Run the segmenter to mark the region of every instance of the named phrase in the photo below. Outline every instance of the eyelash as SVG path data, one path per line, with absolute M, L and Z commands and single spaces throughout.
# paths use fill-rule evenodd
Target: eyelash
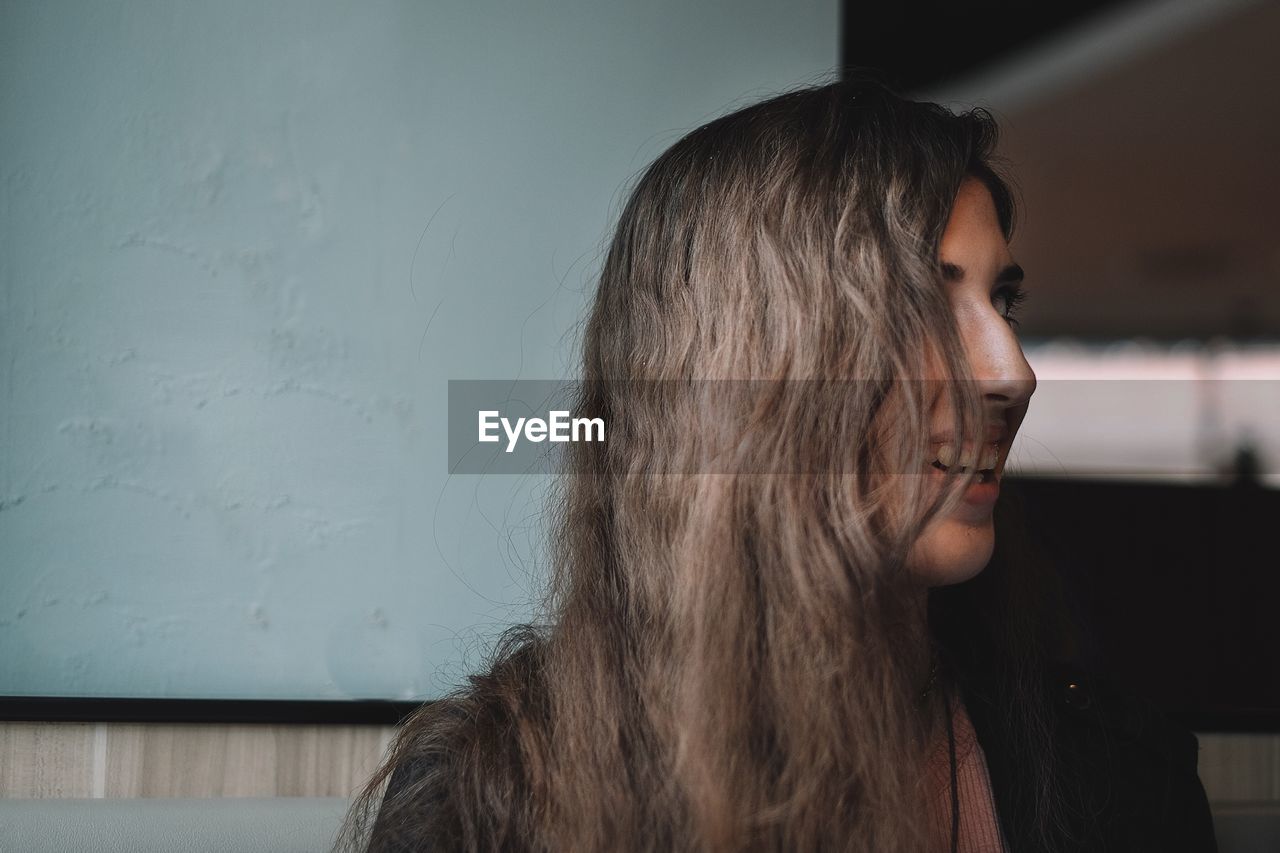
M 1015 316 L 1028 295 L 1024 287 L 1020 284 L 1011 284 L 1001 288 L 995 293 L 997 297 L 1003 296 L 1005 304 L 1005 310 L 1002 315 L 1011 327 L 1017 328 L 1020 324 Z

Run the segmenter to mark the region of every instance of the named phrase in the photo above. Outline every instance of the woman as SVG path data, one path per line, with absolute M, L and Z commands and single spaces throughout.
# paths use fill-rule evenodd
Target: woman
M 1196 738 L 1107 686 L 1051 661 L 1070 652 L 1037 563 L 1015 554 L 1016 503 L 996 502 L 1009 449 L 1036 385 L 1013 330 L 1022 277 L 1007 248 L 1014 215 L 1010 192 L 991 164 L 997 129 L 988 115 L 904 100 L 874 83 L 844 82 L 784 94 L 711 122 L 682 138 L 643 173 L 619 219 L 585 331 L 582 392 L 574 415 L 606 418 L 608 442 L 569 444 L 545 626 L 509 631 L 487 671 L 451 697 L 426 705 L 404 724 L 389 758 L 352 811 L 344 838 L 358 844 L 377 809 L 368 849 L 1001 851 L 1213 850 L 1212 825 L 1196 771 Z

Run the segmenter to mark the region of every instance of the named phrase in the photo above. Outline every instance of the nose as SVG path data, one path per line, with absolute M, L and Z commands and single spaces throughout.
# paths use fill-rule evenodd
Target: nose
M 998 324 L 988 325 L 978 339 L 969 341 L 969 357 L 973 374 L 987 403 L 1000 410 L 1011 409 L 1025 410 L 1037 384 L 1035 373 L 1026 359 L 1015 332 L 1001 319 Z

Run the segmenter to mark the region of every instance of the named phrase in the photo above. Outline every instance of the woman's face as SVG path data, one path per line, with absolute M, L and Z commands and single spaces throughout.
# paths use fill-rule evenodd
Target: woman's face
M 989 561 L 994 547 L 993 511 L 1011 443 L 1025 415 L 1037 382 L 1008 318 L 1011 295 L 1021 279 L 1021 271 L 1014 262 L 1002 232 L 991 195 L 980 179 L 968 178 L 960 188 L 941 242 L 940 253 L 946 291 L 974 378 L 978 381 L 985 405 L 987 454 L 983 467 L 994 457 L 994 474 L 981 484 L 976 476 L 964 494 L 964 502 L 952 513 L 932 519 L 906 559 L 908 568 L 931 586 L 959 583 L 979 573 Z M 952 430 L 952 413 L 944 393 L 931 413 L 931 450 L 946 463 L 950 447 L 960 459 L 965 454 L 947 439 Z M 930 466 L 928 475 L 940 491 L 946 479 L 942 470 Z

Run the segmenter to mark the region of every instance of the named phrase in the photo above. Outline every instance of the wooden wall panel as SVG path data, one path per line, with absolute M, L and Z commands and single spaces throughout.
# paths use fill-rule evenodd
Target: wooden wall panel
M 1199 775 L 1211 802 L 1280 802 L 1280 735 L 1236 734 L 1200 734 Z
M 377 726 L 0 723 L 0 797 L 190 797 L 351 796 L 375 770 L 395 729 Z M 1212 803 L 1280 803 L 1280 735 L 1201 734 L 1200 777 Z
M 374 772 L 394 731 L 393 727 L 373 726 L 0 723 L 0 798 L 51 797 L 314 797 L 351 796 Z
M 95 768 L 95 725 L 74 723 L 0 723 L 0 797 L 52 797 L 85 798 L 94 796 Z

